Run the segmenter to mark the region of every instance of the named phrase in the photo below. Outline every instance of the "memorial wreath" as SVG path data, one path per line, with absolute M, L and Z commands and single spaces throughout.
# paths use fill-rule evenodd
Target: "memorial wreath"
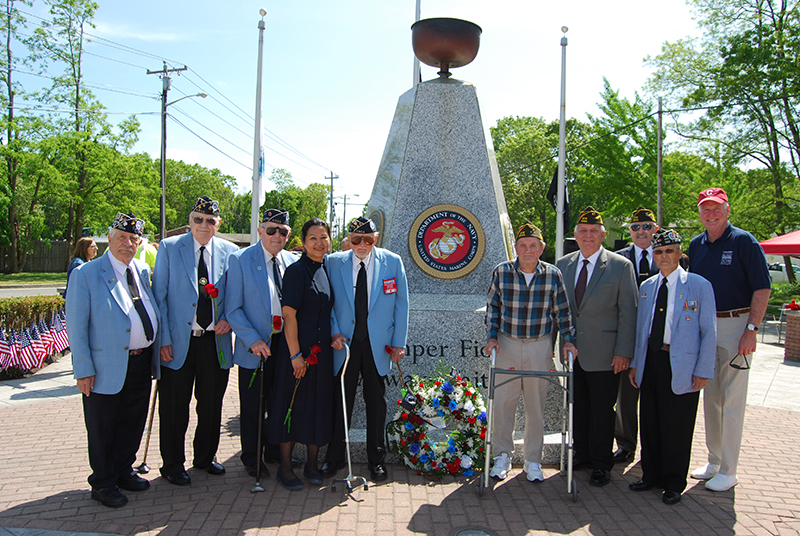
M 445 364 L 441 361 L 433 377 L 425 379 L 413 374 L 409 384 L 404 384 L 394 418 L 387 426 L 390 451 L 400 456 L 407 467 L 417 470 L 419 474 L 472 476 L 476 470 L 483 470 L 485 460 L 486 410 L 484 398 L 469 380 L 461 377 L 451 368 L 448 374 Z

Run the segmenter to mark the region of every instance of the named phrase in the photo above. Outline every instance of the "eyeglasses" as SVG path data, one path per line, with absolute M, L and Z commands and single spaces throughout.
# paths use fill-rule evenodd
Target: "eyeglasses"
M 631 231 L 636 232 L 638 232 L 640 228 L 644 230 L 645 231 L 649 231 L 653 229 L 654 225 L 650 223 L 639 224 L 637 223 L 635 224 L 631 224 L 630 227 Z
M 270 236 L 275 235 L 276 232 L 279 232 L 282 237 L 287 237 L 289 233 L 289 230 L 287 229 L 276 227 L 270 227 L 264 229 L 265 233 Z
M 366 245 L 373 245 L 376 239 L 372 236 L 364 236 L 354 235 L 350 234 L 350 243 L 353 245 L 357 245 L 361 244 L 362 240 L 364 241 Z
M 729 366 L 735 369 L 740 370 L 746 370 L 750 369 L 750 366 L 746 355 L 744 355 L 740 356 L 744 359 L 744 366 L 734 363 L 734 362 L 740 355 L 738 354 L 730 361 Z
M 678 248 L 666 247 L 668 248 L 659 249 L 655 249 L 654 248 L 653 253 L 655 256 L 659 256 L 663 254 L 671 254 L 679 250 Z
M 211 217 L 207 218 L 199 217 L 193 217 L 192 219 L 194 223 L 198 225 L 202 225 L 204 222 L 210 226 L 215 226 L 217 222 L 216 218 Z

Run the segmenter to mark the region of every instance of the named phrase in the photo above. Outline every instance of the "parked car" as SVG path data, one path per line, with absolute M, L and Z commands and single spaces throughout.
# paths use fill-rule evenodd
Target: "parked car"
M 772 263 L 768 265 L 768 266 L 771 279 L 772 283 L 784 283 L 788 282 L 788 278 L 786 272 L 785 265 L 781 263 Z M 796 280 L 800 281 L 800 267 L 793 265 L 793 269 L 795 274 Z

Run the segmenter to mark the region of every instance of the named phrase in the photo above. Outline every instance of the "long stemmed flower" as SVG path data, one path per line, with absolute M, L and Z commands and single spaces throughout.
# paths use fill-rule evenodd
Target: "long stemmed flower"
M 269 346 L 272 337 L 275 333 L 281 329 L 282 325 L 282 318 L 278 315 L 274 315 L 272 321 L 272 329 L 271 333 L 266 342 L 266 345 Z M 258 367 L 254 371 L 249 382 L 248 389 L 252 386 L 258 372 L 263 369 L 264 359 L 260 359 Z
M 219 294 L 219 291 L 215 285 L 211 283 L 207 283 L 204 288 L 207 295 L 213 300 L 215 325 L 218 321 L 218 313 L 217 298 Z M 218 360 L 221 368 L 225 368 L 225 357 L 220 343 L 219 334 L 215 332 L 215 336 L 218 350 Z
M 297 378 L 296 381 L 290 405 L 283 423 L 287 425 L 287 434 L 290 430 L 291 424 L 291 416 L 296 393 L 300 382 L 302 378 Z M 305 361 L 308 366 L 315 365 L 318 363 L 318 355 L 321 350 L 320 345 L 314 344 L 311 348 L 311 353 Z

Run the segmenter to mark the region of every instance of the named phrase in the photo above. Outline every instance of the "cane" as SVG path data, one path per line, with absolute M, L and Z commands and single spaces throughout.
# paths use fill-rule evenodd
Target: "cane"
M 264 492 L 265 490 L 260 482 L 262 459 L 262 433 L 264 418 L 264 376 L 263 365 L 264 361 L 262 357 L 259 363 L 259 368 L 261 373 L 260 380 L 259 406 L 258 413 L 259 417 L 258 424 L 257 455 L 257 459 L 256 480 L 254 485 L 250 491 L 251 493 Z
M 150 404 L 148 423 L 146 431 L 146 438 L 144 454 L 142 463 L 134 469 L 140 474 L 148 474 L 150 469 L 146 463 L 152 427 L 157 396 L 157 392 L 158 380 L 155 380 L 152 397 Z
M 343 417 L 344 431 L 346 447 L 347 459 L 348 475 L 342 479 L 335 479 L 332 485 L 332 491 L 336 492 L 336 482 L 344 482 L 347 488 L 348 492 L 352 492 L 353 488 L 351 482 L 356 481 L 360 481 L 363 485 L 364 491 L 368 490 L 367 480 L 363 477 L 353 475 L 351 457 L 349 432 L 345 391 L 345 376 L 350 356 L 350 349 L 348 345 L 344 344 L 346 352 L 346 358 L 343 365 L 341 376 L 341 388 Z

